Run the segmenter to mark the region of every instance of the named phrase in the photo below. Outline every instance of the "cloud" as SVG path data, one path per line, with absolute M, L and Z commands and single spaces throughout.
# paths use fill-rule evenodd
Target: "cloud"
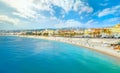
M 92 19 L 90 20 L 89 20 L 85 23 L 86 27 L 90 28 L 91 27 L 96 27 L 97 24 L 98 26 L 98 22 Z
M 79 27 L 83 27 L 83 24 L 81 22 L 71 19 L 72 20 L 62 21 L 58 24 L 55 25 L 56 28 L 70 28 Z
M 34 27 L 36 26 L 40 28 L 41 27 L 80 27 L 84 26 L 81 22 L 71 19 L 72 20 L 67 19 L 69 20 L 65 20 L 61 19 L 65 17 L 65 14 L 69 13 L 70 11 L 74 11 L 80 14 L 85 13 L 89 13 L 93 12 L 93 8 L 89 6 L 89 4 L 85 2 L 84 2 L 81 0 L 0 0 L 1 1 L 9 7 L 10 7 L 14 10 L 13 11 L 8 13 L 10 14 L 10 13 L 15 16 L 22 17 L 21 19 L 20 17 L 19 20 L 15 18 L 7 17 L 9 16 L 5 16 L 3 17 L 7 19 L 3 21 L 7 22 L 17 24 L 20 19 L 21 21 L 21 25 L 26 22 L 28 21 L 30 26 L 27 27 L 34 26 Z M 54 9 L 54 5 L 55 6 L 63 10 L 61 12 L 60 10 L 61 16 L 62 18 L 57 18 L 57 16 L 53 14 L 58 12 Z M 23 18 L 28 19 L 27 21 L 23 20 L 22 18 Z M 82 15 L 80 18 L 83 19 Z M 30 24 L 34 24 L 35 25 L 30 25 Z M 50 15 L 47 15 L 48 14 Z
M 0 23 L 8 23 L 16 25 L 20 22 L 20 20 L 15 18 L 11 18 L 5 15 L 0 15 Z
M 100 3 L 100 6 L 107 6 L 109 4 L 107 3 Z
M 104 0 L 103 2 L 98 5 L 102 6 L 106 6 L 110 3 L 108 1 L 110 0 Z
M 17 15 L 19 16 L 26 17 L 36 18 L 35 17 L 36 12 L 31 8 L 34 6 L 32 2 L 32 0 L 3 0 L 1 1 L 5 3 L 11 7 L 16 10 L 15 13 L 12 13 Z
M 108 15 L 118 13 L 120 14 L 119 11 L 120 13 L 120 5 L 116 5 L 118 6 L 115 6 L 111 8 L 107 8 L 98 13 L 98 17 L 102 17 Z
M 56 6 L 61 7 L 63 9 L 64 9 L 65 12 L 67 12 L 71 10 L 74 3 L 74 0 L 51 0 L 52 4 Z
M 120 17 L 112 17 L 114 18 L 109 18 L 97 23 L 97 28 L 98 26 L 101 27 L 110 27 L 116 25 L 114 24 L 119 24 L 120 22 Z
M 42 10 L 42 12 L 46 11 L 50 12 L 51 15 L 53 15 L 55 11 L 53 8 L 53 6 L 57 6 L 63 9 L 65 12 L 66 13 L 70 11 L 78 11 L 80 14 L 84 12 L 89 13 L 93 11 L 93 8 L 91 7 L 86 3 L 81 0 L 0 0 L 5 3 L 11 7 L 15 9 L 15 12 L 14 10 L 13 15 L 16 15 L 20 17 L 29 18 L 34 18 L 38 17 L 38 13 L 39 15 Z
M 93 8 L 88 5 L 88 4 L 83 2 L 80 0 L 76 0 L 76 1 L 73 6 L 73 10 L 78 11 L 79 11 L 80 14 L 84 12 L 88 13 L 93 12 Z
M 13 12 L 12 14 L 20 17 L 27 18 L 29 18 L 27 16 L 23 15 L 22 14 L 17 12 Z
M 90 24 L 94 22 L 94 20 L 90 19 L 92 20 L 90 20 L 85 24 Z
M 108 25 L 113 24 L 115 24 L 120 23 L 120 17 L 113 17 L 115 18 L 110 18 L 103 21 L 104 25 L 105 24 L 107 23 Z
M 81 28 L 85 27 L 89 28 L 93 27 L 97 27 L 98 23 L 97 21 L 93 20 L 92 19 L 87 21 L 86 23 L 82 23 L 82 22 L 71 19 L 72 20 L 62 21 L 58 24 L 55 25 L 55 27 L 60 28 L 68 28 L 81 27 Z
M 117 21 L 120 22 L 120 17 L 114 17 L 116 18 L 111 18 L 107 21 L 109 22 L 113 22 Z

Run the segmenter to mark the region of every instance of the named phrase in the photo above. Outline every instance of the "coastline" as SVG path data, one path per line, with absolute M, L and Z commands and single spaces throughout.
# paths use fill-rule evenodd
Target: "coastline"
M 112 47 L 108 44 L 112 44 L 117 42 L 120 41 L 120 39 L 112 39 L 98 38 L 76 38 L 62 37 L 52 37 L 38 36 L 23 35 L 7 35 L 10 36 L 16 36 L 20 37 L 33 38 L 41 39 L 46 40 L 50 40 L 55 41 L 62 42 L 75 45 L 86 48 L 87 49 L 93 50 L 107 55 L 111 56 L 115 58 L 120 59 L 120 51 L 117 51 L 112 48 L 114 47 Z

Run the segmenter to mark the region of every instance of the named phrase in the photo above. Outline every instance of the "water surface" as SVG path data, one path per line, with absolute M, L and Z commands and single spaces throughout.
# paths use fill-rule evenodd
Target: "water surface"
M 102 54 L 92 50 L 87 49 L 77 46 L 64 43 L 51 41 L 38 39 L 26 38 L 10 36 L 1 36 L 0 39 L 0 73 L 120 73 L 120 62 L 112 57 Z

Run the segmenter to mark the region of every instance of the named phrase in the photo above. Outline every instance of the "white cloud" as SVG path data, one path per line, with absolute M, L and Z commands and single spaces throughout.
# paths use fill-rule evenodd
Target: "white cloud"
M 98 17 L 106 16 L 106 15 L 118 13 L 120 12 L 120 5 L 116 6 L 115 6 L 111 8 L 107 8 L 98 13 Z
M 35 17 L 36 12 L 32 10 L 33 5 L 34 6 L 32 2 L 34 0 L 2 0 L 4 3 L 8 4 L 8 5 L 16 10 L 16 14 L 19 15 L 26 17 L 36 18 Z
M 73 20 L 69 20 L 65 22 L 65 26 L 68 27 L 81 27 L 81 23 L 77 21 Z
M 91 28 L 89 27 L 94 27 L 99 24 L 98 23 L 98 22 L 92 19 L 90 20 L 89 20 L 85 23 L 86 27 Z
M 101 22 L 100 21 L 98 25 L 100 25 L 100 27 L 110 27 L 116 25 L 114 24 L 119 24 L 120 22 L 120 17 L 112 17 L 114 18 L 109 18 Z M 101 26 L 101 24 L 102 24 L 102 25 Z
M 107 3 L 100 3 L 100 6 L 107 6 L 109 4 Z
M 109 22 L 113 22 L 117 21 L 120 22 L 120 17 L 114 17 L 116 18 L 112 18 L 107 21 Z
M 74 3 L 74 0 L 51 0 L 52 4 L 57 6 L 60 7 L 66 11 L 64 12 L 67 12 L 71 10 Z
M 5 15 L 0 15 L 0 23 L 8 23 L 16 25 L 20 22 L 20 20 L 15 18 L 11 18 Z
M 80 13 L 86 12 L 89 13 L 93 12 L 93 8 L 92 8 L 88 6 L 84 6 L 86 7 L 82 7 Z
M 60 21 L 58 25 L 57 23 L 55 26 L 57 28 L 69 28 L 67 27 L 71 28 L 78 27 L 83 27 L 84 26 L 81 22 L 74 20 L 69 20 L 65 21 Z
M 66 13 L 73 10 L 74 11 L 79 11 L 77 12 L 82 13 L 84 12 L 89 13 L 93 11 L 92 7 L 91 7 L 86 3 L 85 3 L 80 0 L 0 0 L 3 2 L 7 4 L 11 7 L 15 9 L 16 11 L 12 13 L 15 15 L 17 15 L 21 17 L 30 18 L 36 18 L 38 15 L 40 11 L 49 11 L 52 16 L 54 11 L 52 7 L 53 6 L 57 6 L 62 8 L 65 12 Z
M 98 22 L 94 20 L 90 19 L 92 20 L 89 20 L 85 23 L 84 23 L 71 19 L 72 20 L 62 21 L 58 23 L 60 24 L 56 24 L 55 27 L 58 28 L 67 28 L 67 27 L 71 28 L 78 27 L 83 27 L 81 28 L 86 27 L 88 28 L 95 27 L 98 25 Z
M 102 22 L 104 23 L 108 23 L 108 26 L 111 22 L 112 24 L 115 23 L 113 24 L 120 23 L 120 17 L 115 17 L 113 18 L 107 19 Z
M 94 22 L 94 20 L 90 19 L 92 20 L 90 20 L 85 24 L 90 24 Z
M 88 5 L 90 4 L 86 4 L 88 3 L 81 1 L 83 0 L 0 0 L 1 1 L 6 4 L 10 7 L 14 9 L 15 10 L 11 13 L 14 15 L 25 18 L 30 19 L 29 25 L 30 24 L 35 23 L 37 23 L 32 26 L 39 24 L 37 25 L 41 27 L 47 26 L 45 27 L 49 26 L 48 27 L 53 25 L 53 27 L 80 27 L 84 26 L 81 22 L 74 20 L 61 20 L 54 16 L 54 12 L 56 12 L 53 8 L 53 6 L 56 6 L 62 8 L 62 11 L 60 12 L 63 18 L 66 16 L 64 15 L 70 11 L 75 11 L 81 14 L 82 13 L 91 13 L 93 10 L 93 8 Z M 6 17 L 7 19 L 3 21 L 10 22 L 10 21 L 15 24 L 18 22 L 14 22 L 19 20 L 11 18 L 10 17 Z M 50 16 L 44 15 L 44 11 L 46 11 L 50 13 L 52 15 Z M 22 23 L 27 21 L 23 21 L 20 23 Z M 81 17 L 79 18 L 83 19 L 83 17 Z M 9 19 L 11 20 L 8 20 Z
M 28 17 L 17 12 L 13 12 L 12 14 L 20 17 L 27 18 L 28 18 Z
M 73 6 L 73 10 L 78 11 L 79 11 L 80 14 L 84 12 L 85 12 L 89 13 L 93 11 L 93 8 L 88 5 L 88 4 L 83 2 L 80 0 L 76 0 L 76 1 Z

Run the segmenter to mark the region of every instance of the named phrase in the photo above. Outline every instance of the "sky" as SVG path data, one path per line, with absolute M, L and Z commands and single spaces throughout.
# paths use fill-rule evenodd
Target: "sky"
M 0 0 L 0 30 L 8 30 L 27 29 L 31 29 L 56 28 L 72 28 L 76 27 L 85 28 L 95 28 L 110 27 L 120 23 L 120 0 Z

